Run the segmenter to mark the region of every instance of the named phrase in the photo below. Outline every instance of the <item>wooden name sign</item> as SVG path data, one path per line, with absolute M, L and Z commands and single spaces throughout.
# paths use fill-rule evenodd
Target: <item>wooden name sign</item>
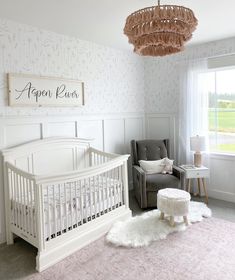
M 29 106 L 33 107 L 46 106 L 79 106 L 84 105 L 84 83 L 79 81 L 73 80 L 69 80 L 57 78 L 39 77 L 35 76 L 18 74 L 8 74 L 9 96 L 9 106 Z

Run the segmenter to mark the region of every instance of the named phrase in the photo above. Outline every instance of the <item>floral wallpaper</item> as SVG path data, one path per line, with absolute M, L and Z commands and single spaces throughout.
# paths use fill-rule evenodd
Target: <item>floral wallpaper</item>
M 145 63 L 144 67 L 145 71 L 145 109 L 146 113 L 170 113 L 177 114 L 179 109 L 179 72 L 178 70 L 181 62 L 189 60 L 212 57 L 235 53 L 235 38 L 226 39 L 217 41 L 189 47 L 184 52 L 174 55 L 168 56 L 161 58 L 144 58 Z
M 174 55 L 161 58 L 143 58 L 129 52 L 114 49 L 93 43 L 58 34 L 8 20 L 0 19 L 0 116 L 29 115 L 87 114 L 136 112 L 157 113 L 177 113 L 179 105 L 179 75 L 178 68 L 181 61 L 222 55 L 226 54 L 235 53 L 235 38 L 227 39 L 189 47 L 184 52 Z M 77 108 L 14 108 L 8 106 L 7 77 L 8 72 L 15 73 L 21 73 L 81 80 L 85 82 L 85 106 Z
M 110 48 L 93 43 L 62 35 L 6 20 L 0 19 L 0 116 L 20 115 L 87 114 L 134 112 L 144 112 L 144 87 L 143 60 L 137 56 L 131 53 Z M 21 73 L 81 80 L 85 82 L 85 106 L 78 108 L 13 108 L 8 106 L 7 79 L 7 73 Z

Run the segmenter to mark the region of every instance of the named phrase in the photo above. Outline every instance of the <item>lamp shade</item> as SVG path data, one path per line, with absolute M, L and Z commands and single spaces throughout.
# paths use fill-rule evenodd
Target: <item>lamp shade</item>
M 201 151 L 205 151 L 206 149 L 206 144 L 205 137 L 203 136 L 197 136 L 199 135 L 191 137 L 190 138 L 190 147 L 191 151 L 199 152 Z

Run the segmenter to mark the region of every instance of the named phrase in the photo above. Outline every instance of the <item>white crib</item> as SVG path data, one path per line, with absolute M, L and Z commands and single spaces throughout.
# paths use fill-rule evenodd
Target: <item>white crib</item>
M 4 180 L 6 220 L 7 243 L 12 245 L 15 235 L 19 236 L 39 249 L 36 260 L 36 270 L 41 271 L 54 264 L 80 248 L 104 235 L 115 221 L 131 217 L 128 201 L 128 191 L 127 160 L 130 155 L 119 155 L 107 153 L 91 148 L 88 140 L 75 138 L 50 138 L 28 143 L 2 151 L 4 166 Z

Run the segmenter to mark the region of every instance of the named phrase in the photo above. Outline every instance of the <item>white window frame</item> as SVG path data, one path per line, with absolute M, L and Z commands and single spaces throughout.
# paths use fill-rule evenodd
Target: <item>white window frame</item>
M 210 151 L 210 154 L 212 158 L 222 158 L 230 160 L 235 160 L 235 153 L 224 152 L 216 151 Z M 214 72 L 215 74 L 215 92 L 217 95 L 217 91 L 216 74 L 217 72 L 227 70 L 235 70 L 235 65 L 231 66 L 223 67 L 213 68 L 207 69 L 209 70 L 203 73 L 209 73 Z M 216 137 L 216 144 L 217 142 L 217 135 L 218 131 L 217 130 L 215 131 Z M 208 132 L 210 132 L 209 128 L 208 127 Z M 208 108 L 209 110 L 209 107 Z

